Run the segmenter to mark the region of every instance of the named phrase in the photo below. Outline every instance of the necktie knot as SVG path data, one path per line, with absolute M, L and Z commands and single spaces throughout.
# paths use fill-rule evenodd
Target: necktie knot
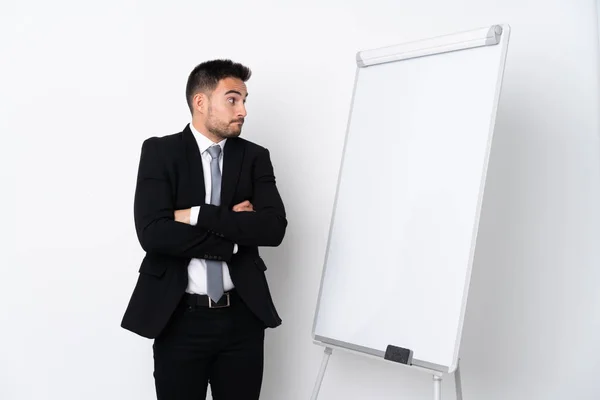
M 221 152 L 221 146 L 219 145 L 216 145 L 209 147 L 207 150 L 213 160 L 218 158 Z

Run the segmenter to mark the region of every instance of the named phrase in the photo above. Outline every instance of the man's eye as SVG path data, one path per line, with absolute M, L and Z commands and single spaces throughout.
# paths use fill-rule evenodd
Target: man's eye
M 235 104 L 235 99 L 233 98 L 229 98 L 228 100 L 231 104 Z

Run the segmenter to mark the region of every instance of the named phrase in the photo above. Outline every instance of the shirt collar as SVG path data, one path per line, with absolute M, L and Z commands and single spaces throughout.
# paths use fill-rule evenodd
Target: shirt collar
M 189 126 L 195 138 L 201 154 L 203 154 L 207 149 L 215 144 L 215 143 L 199 132 L 195 128 L 191 122 L 190 122 Z M 223 154 L 224 149 L 227 139 L 224 139 L 217 143 L 221 148 L 222 152 L 220 153 Z

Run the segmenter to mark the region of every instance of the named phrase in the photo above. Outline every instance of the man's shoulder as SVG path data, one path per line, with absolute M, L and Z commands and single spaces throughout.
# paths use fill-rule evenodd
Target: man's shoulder
M 174 133 L 162 136 L 152 136 L 145 139 L 142 145 L 143 148 L 152 147 L 158 149 L 164 150 L 169 149 L 173 149 L 177 147 L 181 144 L 182 140 L 183 132 Z
M 258 144 L 243 138 L 238 137 L 232 140 L 238 141 L 241 145 L 245 147 L 246 151 L 249 151 L 255 153 L 261 153 L 266 151 L 268 150 L 264 147 Z
M 176 143 L 181 141 L 182 137 L 182 132 L 177 132 L 179 133 L 175 133 L 162 136 L 155 136 L 149 137 L 145 139 L 144 143 L 148 142 L 149 143 L 157 144 L 159 145 L 164 144 L 166 145 Z

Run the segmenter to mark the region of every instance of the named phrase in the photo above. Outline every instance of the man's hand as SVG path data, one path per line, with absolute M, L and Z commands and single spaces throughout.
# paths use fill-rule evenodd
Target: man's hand
M 232 210 L 235 212 L 252 212 L 254 211 L 253 206 L 250 202 L 251 201 L 245 201 L 243 202 L 238 204 L 234 206 Z
M 175 221 L 186 224 L 190 224 L 191 208 L 187 208 L 189 209 L 176 210 L 174 214 Z M 253 205 L 249 201 L 245 201 L 238 204 L 233 207 L 233 211 L 238 212 L 254 212 Z
M 182 223 L 189 224 L 190 224 L 190 220 L 191 208 L 188 209 L 178 210 L 175 211 L 175 221 Z

